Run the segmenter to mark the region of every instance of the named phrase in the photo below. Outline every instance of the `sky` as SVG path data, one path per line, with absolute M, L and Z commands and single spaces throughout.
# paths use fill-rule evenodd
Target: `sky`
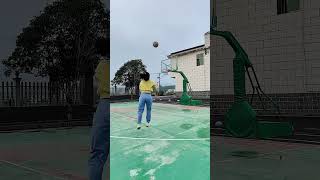
M 30 21 L 34 16 L 38 16 L 48 3 L 55 1 L 53 0 L 8 0 L 1 2 L 0 11 L 0 22 L 1 26 L 0 31 L 0 80 L 7 80 L 3 73 L 4 73 L 4 67 L 1 62 L 3 59 L 7 59 L 13 51 L 15 47 L 15 43 L 17 35 L 21 33 L 23 28 L 28 26 Z M 24 75 L 23 80 L 34 79 L 33 76 Z M 109 6 L 108 0 L 104 0 L 106 5 Z M 41 79 L 40 77 L 35 79 Z
M 119 68 L 126 62 L 133 59 L 142 59 L 144 64 L 147 66 L 147 71 L 151 74 L 161 72 L 161 60 L 165 60 L 170 53 L 204 44 L 204 35 L 210 28 L 210 0 L 120 0 L 111 0 L 110 4 L 111 18 L 111 57 L 111 80 Z M 172 84 L 175 82 L 167 75 L 162 75 L 161 80 L 163 85 Z M 159 47 L 155 49 L 152 45 L 155 40 L 159 43 Z M 152 79 L 157 81 L 155 74 Z
M 133 59 L 142 59 L 148 70 L 155 78 L 155 73 L 160 73 L 160 65 L 161 60 L 166 59 L 169 54 L 176 51 L 203 44 L 204 42 L 204 33 L 209 30 L 210 0 L 111 0 L 111 25 L 111 78 L 113 78 L 116 71 L 127 61 Z M 14 49 L 17 35 L 21 32 L 24 27 L 28 26 L 29 22 L 34 16 L 38 16 L 47 3 L 54 0 L 30 0 L 26 1 L 16 0 L 11 0 L 1 4 L 0 9 L 0 21 L 1 25 L 0 32 L 0 60 L 8 58 Z M 167 76 L 163 75 L 161 81 L 172 83 L 171 78 Z M 0 62 L 0 80 L 4 79 L 2 64 Z M 152 45 L 153 41 L 159 41 L 159 47 L 155 49 Z
M 0 22 L 1 26 L 0 31 L 0 61 L 9 57 L 15 47 L 15 43 L 17 35 L 21 32 L 24 27 L 28 26 L 29 22 L 34 16 L 39 16 L 40 12 L 50 0 L 30 0 L 26 1 L 18 0 L 12 0 L 8 1 L 1 2 L 0 11 Z M 1 62 L 0 64 L 0 80 L 6 79 L 3 74 L 4 70 Z

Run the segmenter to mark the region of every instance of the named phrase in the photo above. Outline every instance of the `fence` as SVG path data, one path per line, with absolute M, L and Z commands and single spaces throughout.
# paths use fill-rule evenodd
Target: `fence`
M 131 95 L 131 93 L 128 89 L 127 91 L 124 87 L 111 87 L 111 96 L 118 96 Z M 135 94 L 134 91 L 133 93 Z
M 62 105 L 67 103 L 67 97 L 65 89 L 70 86 L 70 96 L 73 104 L 80 104 L 80 82 L 70 83 L 68 87 L 67 84 L 57 84 L 46 82 L 20 82 L 20 78 L 16 78 L 15 81 L 8 82 L 1 82 L 0 87 L 0 106 L 28 106 L 51 105 Z

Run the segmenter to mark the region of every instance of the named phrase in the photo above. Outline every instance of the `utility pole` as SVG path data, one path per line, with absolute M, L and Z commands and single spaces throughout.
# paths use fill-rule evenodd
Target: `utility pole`
M 160 83 L 161 79 L 160 81 L 161 77 L 160 78 L 161 74 L 162 73 L 158 73 L 158 77 L 159 81 L 158 80 L 159 86 L 159 94 L 161 91 L 161 85 Z
M 161 90 L 161 72 L 159 73 L 150 73 L 152 74 L 156 74 L 157 77 L 156 78 L 158 79 L 159 93 Z

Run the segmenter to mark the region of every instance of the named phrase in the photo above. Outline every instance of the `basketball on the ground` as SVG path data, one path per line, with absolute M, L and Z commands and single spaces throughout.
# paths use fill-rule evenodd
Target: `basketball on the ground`
M 220 127 L 224 124 L 220 121 L 217 121 L 215 124 L 216 127 Z

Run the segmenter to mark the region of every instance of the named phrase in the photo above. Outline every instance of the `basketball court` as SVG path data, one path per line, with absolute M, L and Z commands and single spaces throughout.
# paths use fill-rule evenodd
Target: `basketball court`
M 22 180 L 26 179 L 31 180 L 60 180 L 64 179 L 73 180 L 86 180 L 87 176 L 89 149 L 90 129 L 87 127 L 76 127 L 78 128 L 66 129 L 44 129 L 39 132 L 20 132 L 4 133 L 0 134 L 1 143 L 0 146 L 0 179 L 7 180 Z M 106 180 L 106 174 L 104 176 Z
M 253 180 L 257 179 L 262 180 L 299 180 L 304 179 L 309 180 L 319 179 L 318 168 L 320 161 L 320 146 L 307 144 L 270 141 L 265 140 L 245 139 L 216 136 L 211 137 L 212 145 L 210 154 L 209 131 L 209 108 L 154 103 L 152 127 L 148 128 L 144 127 L 137 131 L 135 122 L 137 102 L 129 102 L 127 103 L 111 103 L 111 115 L 112 119 L 111 126 L 111 180 L 134 180 L 167 179 L 178 180 L 182 179 L 199 180 L 209 180 L 210 174 L 210 158 L 212 162 L 211 174 L 214 179 L 233 180 Z M 24 179 L 33 180 L 87 180 L 87 162 L 89 154 L 90 134 L 90 127 L 75 127 L 71 129 L 44 129 L 38 132 L 23 132 L 1 133 L 0 156 L 0 179 L 11 180 L 20 180 Z M 104 173 L 105 180 L 108 174 Z
M 186 106 L 167 104 L 153 103 L 152 118 L 151 127 L 142 126 L 140 130 L 136 130 L 136 121 L 138 102 L 130 102 L 126 103 L 111 103 L 111 141 L 110 178 L 116 180 L 184 180 L 188 179 L 193 180 L 199 179 L 204 180 L 210 180 L 210 119 L 209 108 L 205 107 Z M 143 123 L 145 123 L 145 114 Z
M 176 180 L 195 179 L 209 180 L 210 176 L 209 110 L 209 108 L 201 107 L 195 107 L 167 104 L 153 103 L 152 126 L 148 128 L 143 126 L 140 130 L 136 129 L 137 102 L 128 102 L 126 103 L 111 103 L 111 136 L 110 163 L 111 161 L 110 174 L 111 180 L 153 180 L 172 179 Z M 89 155 L 90 133 L 90 127 L 75 127 L 71 129 L 43 129 L 37 132 L 18 132 L 4 133 L 0 134 L 1 143 L 0 146 L 0 179 L 11 180 L 20 180 L 24 179 L 33 180 L 87 180 L 87 163 Z M 107 174 L 105 171 L 103 179 L 107 179 Z

